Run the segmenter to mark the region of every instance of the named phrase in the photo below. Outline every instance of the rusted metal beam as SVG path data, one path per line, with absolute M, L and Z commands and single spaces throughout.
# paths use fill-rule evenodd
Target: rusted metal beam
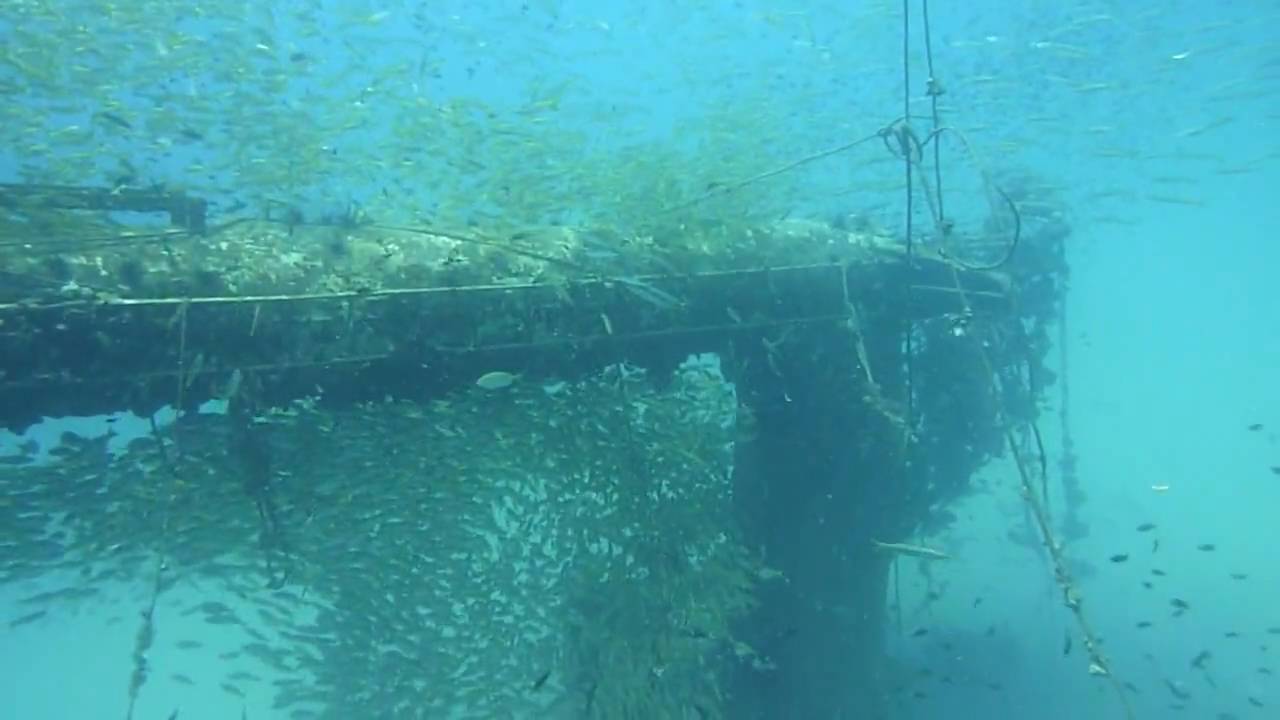
M 140 189 L 28 184 L 0 183 L 0 206 L 33 206 L 53 209 L 144 212 L 167 212 L 172 224 L 202 235 L 206 229 L 207 202 L 202 199 L 190 197 L 182 193 Z

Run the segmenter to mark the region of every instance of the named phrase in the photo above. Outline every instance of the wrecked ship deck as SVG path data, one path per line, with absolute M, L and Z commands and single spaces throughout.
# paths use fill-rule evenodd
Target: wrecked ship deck
M 961 315 L 968 303 L 985 313 L 1007 313 L 1010 282 L 1006 274 L 963 271 L 937 257 L 918 256 L 908 271 L 901 242 L 879 234 L 842 231 L 814 222 L 785 221 L 774 227 L 747 230 L 721 250 L 691 248 L 669 251 L 661 238 L 627 238 L 617 231 L 550 227 L 494 235 L 423 228 L 294 226 L 245 220 L 198 234 L 177 230 L 137 236 L 122 235 L 65 243 L 44 239 L 6 243 L 0 250 L 5 281 L 0 292 L 0 354 L 7 358 L 0 379 L 0 415 L 10 425 L 23 425 L 43 415 L 87 415 L 129 408 L 145 416 L 166 404 L 207 400 L 235 369 L 263 374 L 271 402 L 312 393 L 318 384 L 334 394 L 397 395 L 408 389 L 417 398 L 493 369 L 552 376 L 571 375 L 654 348 L 678 348 L 677 353 L 723 350 L 728 342 L 806 325 L 848 326 L 863 311 L 878 313 L 911 300 L 892 314 L 917 319 Z
M 226 419 L 192 413 L 130 452 L 151 460 L 120 465 L 111 508 L 140 525 L 130 530 L 104 508 L 80 511 L 85 535 L 173 553 L 193 572 L 211 572 L 220 544 L 251 558 L 260 547 L 224 537 L 229 526 L 279 540 L 268 554 L 266 575 L 296 565 L 273 589 L 304 582 L 331 602 L 315 631 L 337 638 L 306 654 L 317 688 L 307 696 L 335 717 L 375 701 L 411 717 L 416 686 L 351 674 L 380 661 L 364 640 L 385 627 L 400 628 L 395 652 L 408 663 L 435 657 L 439 628 L 400 616 L 396 607 L 446 601 L 416 561 L 377 564 L 361 542 L 393 554 L 422 541 L 385 528 L 422 527 L 443 508 L 477 528 L 514 497 L 523 526 L 582 546 L 582 571 L 502 616 L 569 612 L 562 648 L 531 644 L 511 681 L 557 692 L 546 717 L 828 717 L 885 711 L 891 694 L 881 655 L 889 558 L 871 542 L 900 540 L 942 516 L 976 470 L 1002 451 L 1007 418 L 1033 415 L 1037 387 L 1019 390 L 1021 378 L 1044 354 L 1038 338 L 1060 294 L 1057 238 L 1024 238 L 1022 254 L 996 271 L 973 270 L 932 251 L 908 255 L 900 240 L 872 228 L 848 229 L 800 219 L 736 231 L 715 243 L 608 228 L 541 227 L 499 231 L 346 223 L 324 226 L 246 220 L 191 230 L 6 239 L 0 247 L 0 416 L 13 428 L 50 416 L 194 407 L 217 397 L 230 402 Z M 17 481 L 51 489 L 21 517 L 57 511 L 58 499 L 102 506 L 96 486 L 71 479 L 83 458 L 57 471 L 17 468 Z M 129 490 L 170 474 L 182 479 L 166 507 L 190 509 L 175 543 L 153 512 L 159 491 Z M 529 692 L 430 699 L 494 715 L 528 711 Z M 730 396 L 680 364 L 693 353 L 716 353 Z M 594 556 L 602 541 L 621 544 L 644 576 Z M 509 395 L 477 388 L 476 379 L 494 371 L 518 380 Z M 531 489 L 509 479 L 512 466 L 547 475 Z M 227 518 L 202 509 L 252 504 L 260 511 Z M 438 561 L 464 543 L 432 535 Z M 553 382 L 574 386 L 571 396 L 530 390 Z M 502 544 L 486 573 L 510 566 Z M 992 397 L 992 371 L 1007 382 L 1003 398 Z M 630 367 L 644 370 L 652 384 L 633 386 Z M 103 550 L 90 544 L 74 549 L 89 561 Z M 629 576 L 606 586 L 599 573 Z M 366 593 L 382 588 L 390 606 Z M 564 573 L 555 563 L 536 572 Z

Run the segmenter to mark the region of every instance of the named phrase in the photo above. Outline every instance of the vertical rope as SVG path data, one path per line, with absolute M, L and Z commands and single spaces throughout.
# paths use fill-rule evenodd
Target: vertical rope
M 903 126 L 900 130 L 900 142 L 902 146 L 905 182 L 905 229 L 907 273 L 905 283 L 905 299 L 908 310 L 906 321 L 905 344 L 905 364 L 906 386 L 905 411 L 905 443 L 904 464 L 910 469 L 910 448 L 914 418 L 914 389 L 913 344 L 914 324 L 910 316 L 910 309 L 913 305 L 913 289 L 911 274 L 914 266 L 913 215 L 913 149 L 910 142 L 910 24 L 909 20 L 910 0 L 902 0 L 903 22 Z
M 931 135 L 936 134 L 941 126 L 938 99 L 942 93 L 942 87 L 935 74 L 932 50 L 928 0 L 922 0 L 922 8 L 924 37 L 928 75 L 927 90 L 931 105 Z M 943 194 L 940 142 L 936 136 L 933 144 L 937 218 L 940 231 L 946 233 Z M 939 238 L 940 243 L 945 238 Z
M 1077 471 L 1077 458 L 1070 420 L 1070 376 L 1068 342 L 1069 332 L 1065 287 L 1061 302 L 1057 342 L 1059 351 L 1059 391 L 1060 395 L 1059 418 L 1061 437 L 1061 457 L 1059 465 L 1063 495 L 1063 531 L 1068 540 L 1079 539 L 1083 532 L 1077 513 L 1083 498 Z
M 153 582 L 148 605 L 141 613 L 142 623 L 135 638 L 135 646 L 132 654 L 133 670 L 130 676 L 126 720 L 133 720 L 138 696 L 149 675 L 150 667 L 147 654 L 155 639 L 155 614 L 159 597 L 165 587 L 164 574 L 167 569 L 167 562 L 165 558 L 165 546 L 169 530 L 169 510 L 173 497 L 168 494 L 161 507 L 161 520 L 160 547 L 156 548 L 157 555 Z M 166 468 L 169 481 L 177 480 L 178 470 L 169 457 L 153 413 L 150 419 L 150 426 L 162 464 Z M 185 311 L 183 328 L 185 333 Z
M 189 300 L 184 300 L 178 309 L 179 334 L 178 345 L 177 372 L 177 383 L 175 405 L 175 415 L 171 430 L 176 453 L 181 456 L 181 445 L 179 441 L 179 430 L 184 404 L 184 393 L 187 382 L 185 360 L 188 325 Z
M 896 628 L 900 638 L 903 634 L 903 613 L 900 586 L 900 575 L 899 571 L 900 559 L 895 556 L 892 565 L 894 588 L 894 598 L 896 614 Z

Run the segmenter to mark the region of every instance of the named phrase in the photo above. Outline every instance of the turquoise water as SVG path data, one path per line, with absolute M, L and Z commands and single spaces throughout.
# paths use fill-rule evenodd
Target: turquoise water
M 868 136 L 903 114 L 903 9 L 896 3 L 272 3 L 153 3 L 142 9 L 110 3 L 8 2 L 0 9 L 1 181 L 171 187 L 213 200 L 212 222 L 289 211 L 313 220 L 362 212 L 389 222 L 440 220 L 452 224 L 626 222 L 645 210 L 645 192 L 682 196 Z M 1280 571 L 1273 559 L 1280 489 L 1280 294 L 1276 290 L 1280 123 L 1280 5 L 1273 3 L 1038 2 L 930 4 L 930 32 L 944 124 L 962 131 L 972 151 L 944 144 L 949 210 L 962 226 L 977 227 L 986 211 L 977 169 L 1037 188 L 1065 208 L 1071 269 L 1065 347 L 1087 535 L 1071 543 L 1088 611 L 1119 679 L 1140 689 L 1129 697 L 1137 717 L 1267 718 L 1280 703 L 1280 635 Z M 933 671 L 892 707 L 898 718 L 1123 718 L 1116 696 L 1089 674 L 1079 646 L 1064 656 L 1064 634 L 1075 632 L 1041 553 L 1009 538 L 1025 522 L 1011 466 L 996 464 L 981 473 L 981 490 L 962 500 L 944 542 L 959 556 L 927 582 L 904 565 L 903 604 L 910 624 L 935 628 L 926 638 L 890 637 L 886 648 L 900 663 Z M 105 602 L 0 630 L 0 688 L 13 718 L 123 717 L 136 594 L 121 586 Z M 769 180 L 775 200 L 799 218 L 858 212 L 899 233 L 904 225 L 900 166 L 874 141 Z M 273 717 L 268 689 L 231 697 L 212 682 L 190 686 L 160 676 L 146 686 L 138 717 Z M 223 673 L 216 655 L 240 642 L 223 629 L 175 619 L 162 632 L 204 642 L 208 651 L 181 659 L 191 678 Z M 910 2 L 911 113 L 928 113 L 921 4 Z M 654 147 L 701 155 L 687 176 L 627 182 L 653 159 Z M 36 586 L 4 588 L 3 616 L 19 618 Z M 1052 458 L 1061 450 L 1053 391 L 1044 427 Z M 947 591 L 930 605 L 919 599 L 940 581 Z M 1191 610 L 1173 618 L 1172 598 L 1186 600 Z M 31 431 L 48 443 L 56 423 Z M 194 603 L 214 591 L 185 587 Z

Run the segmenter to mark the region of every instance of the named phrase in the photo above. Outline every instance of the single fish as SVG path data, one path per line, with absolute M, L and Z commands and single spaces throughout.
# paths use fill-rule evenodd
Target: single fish
M 109 123 L 126 130 L 132 130 L 133 126 L 128 120 L 121 116 L 107 111 L 96 112 L 94 116 Z
M 885 543 L 873 539 L 872 542 L 875 547 L 880 550 L 897 554 L 934 560 L 942 560 L 951 559 L 951 556 L 943 552 L 923 546 L 900 543 Z
M 640 299 L 662 310 L 668 310 L 681 307 L 684 303 L 674 296 L 641 280 L 631 278 L 620 277 L 612 279 Z
M 228 614 L 232 613 L 232 608 L 221 602 L 209 601 L 191 607 L 181 613 L 182 616 L 188 616 L 198 612 L 202 612 L 208 615 Z
M 511 385 L 518 379 L 518 375 L 502 371 L 492 371 L 480 376 L 474 383 L 479 387 L 486 390 L 497 390 L 505 388 Z
M 1168 679 L 1163 681 L 1171 693 L 1176 698 L 1180 700 L 1187 700 L 1191 698 L 1190 694 Z
M 551 669 L 548 669 L 540 675 L 533 683 L 531 687 L 531 691 L 537 691 L 545 685 L 549 678 L 551 673 Z
M 1197 654 L 1190 662 L 1191 667 L 1198 669 L 1203 669 L 1205 664 L 1212 656 L 1210 652 L 1206 650 L 1203 650 Z
M 47 610 L 39 610 L 15 619 L 9 623 L 10 629 L 31 623 L 43 617 L 47 614 Z

